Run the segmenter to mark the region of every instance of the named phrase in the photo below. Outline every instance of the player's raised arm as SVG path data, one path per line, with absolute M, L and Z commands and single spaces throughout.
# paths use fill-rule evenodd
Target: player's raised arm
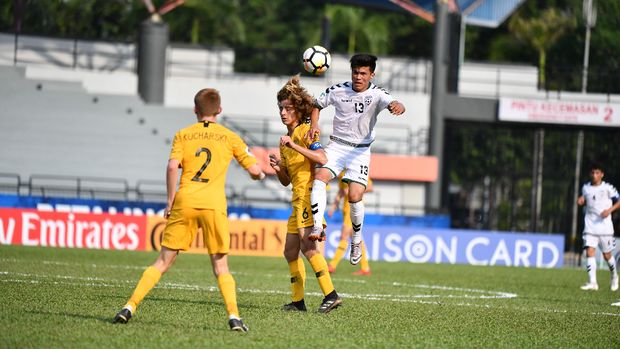
M 316 107 L 315 106 L 312 110 L 310 118 L 310 130 L 307 132 L 306 137 L 308 139 L 313 139 L 316 135 L 320 133 L 319 123 L 320 109 Z
M 261 180 L 265 178 L 265 173 L 263 172 L 258 164 L 254 164 L 249 167 L 246 170 L 249 174 L 252 179 L 255 180 Z

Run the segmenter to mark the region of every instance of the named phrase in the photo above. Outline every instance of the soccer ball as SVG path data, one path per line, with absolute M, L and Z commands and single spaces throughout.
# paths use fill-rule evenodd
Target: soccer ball
M 306 49 L 303 54 L 303 59 L 304 69 L 311 74 L 318 75 L 322 74 L 328 70 L 330 66 L 331 62 L 331 57 L 329 52 L 325 48 L 321 46 L 316 45 Z

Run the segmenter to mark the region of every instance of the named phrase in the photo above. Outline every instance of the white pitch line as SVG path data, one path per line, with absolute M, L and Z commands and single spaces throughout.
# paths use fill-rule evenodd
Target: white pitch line
M 94 287 L 126 287 L 126 284 L 133 284 L 136 280 L 108 280 L 100 278 L 84 277 L 76 277 L 60 275 L 42 275 L 4 271 L 0 271 L 0 276 L 7 276 L 11 275 L 32 278 L 30 279 L 8 278 L 0 278 L 0 282 L 13 283 L 22 283 L 39 284 L 44 283 L 58 285 L 85 286 Z M 465 302 L 451 303 L 446 303 L 439 300 L 424 300 L 419 298 L 429 298 L 428 295 L 401 295 L 340 293 L 345 298 L 373 301 L 388 301 L 400 303 L 412 303 L 428 305 L 436 305 L 445 306 L 449 305 L 490 309 L 502 309 L 526 311 L 535 311 L 549 313 L 569 313 L 565 310 L 537 308 L 531 309 L 524 309 L 520 307 L 512 307 L 500 305 L 478 304 Z M 159 282 L 157 288 L 178 290 L 220 292 L 216 286 L 203 286 L 191 284 Z M 239 293 L 245 293 L 279 295 L 290 295 L 290 291 L 278 290 L 250 289 L 238 288 Z M 620 314 L 600 312 L 602 313 L 589 313 L 590 315 L 619 317 Z M 321 297 L 324 295 L 318 292 L 307 292 L 306 295 Z M 466 298 L 460 295 L 455 296 L 451 297 L 446 298 Z M 584 312 L 574 311 L 575 314 L 584 314 Z M 87 281 L 85 282 L 75 282 L 66 280 Z M 439 286 L 439 288 L 450 288 L 446 286 Z M 475 290 L 479 292 L 487 292 L 483 290 Z M 484 298 L 473 298 L 476 299 L 488 299 Z M 61 280 L 57 281 L 53 278 Z M 109 282 L 117 282 L 117 284 Z

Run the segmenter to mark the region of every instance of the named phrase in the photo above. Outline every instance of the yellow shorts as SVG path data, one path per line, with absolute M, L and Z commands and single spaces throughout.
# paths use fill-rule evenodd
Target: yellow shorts
M 292 202 L 292 212 L 288 220 L 287 227 L 287 233 L 292 234 L 299 234 L 299 229 L 313 226 L 313 219 L 311 205 L 310 200 L 310 196 L 306 196 L 298 199 Z M 326 222 L 327 221 L 323 220 L 323 226 L 326 227 Z
M 347 199 L 345 197 L 342 209 L 343 222 L 343 226 L 351 228 L 352 227 L 352 223 L 350 213 L 350 205 Z
M 201 228 L 203 240 L 209 254 L 228 254 L 230 247 L 230 243 L 229 222 L 225 211 L 218 211 L 210 209 L 178 208 L 173 208 L 163 233 L 163 237 L 161 245 L 173 250 L 188 250 L 195 238 L 199 228 Z

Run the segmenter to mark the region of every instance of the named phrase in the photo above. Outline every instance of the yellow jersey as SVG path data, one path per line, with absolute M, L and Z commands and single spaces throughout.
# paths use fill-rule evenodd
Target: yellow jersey
M 246 144 L 237 134 L 220 124 L 209 122 L 198 122 L 177 132 L 174 138 L 170 155 L 170 159 L 178 160 L 182 169 L 182 174 L 179 187 L 174 200 L 174 206 L 201 209 L 227 210 L 225 187 L 227 171 L 233 157 L 245 170 L 257 162 L 256 158 L 250 153 Z
M 303 155 L 291 148 L 280 145 L 281 166 L 287 169 L 288 174 L 291 181 L 293 194 L 291 201 L 295 201 L 300 198 L 310 194 L 310 190 L 314 179 L 314 163 Z M 293 142 L 305 148 L 309 148 L 311 144 L 319 142 L 319 136 L 317 133 L 311 141 L 305 137 L 306 133 L 310 130 L 310 124 L 302 123 L 295 128 L 291 137 Z

